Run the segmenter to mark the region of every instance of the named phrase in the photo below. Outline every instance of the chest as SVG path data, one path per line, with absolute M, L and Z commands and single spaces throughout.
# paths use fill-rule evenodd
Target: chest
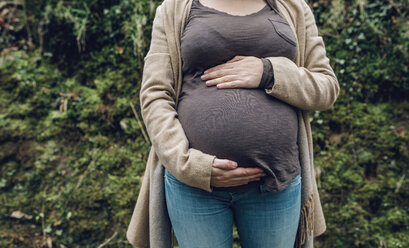
M 232 15 L 203 5 L 197 0 L 193 0 L 191 10 L 181 38 L 181 54 L 183 65 L 182 71 L 186 71 L 190 69 L 203 69 L 223 63 L 228 60 L 237 55 L 248 56 L 255 56 L 260 58 L 267 57 L 282 56 L 294 60 L 296 56 L 297 39 L 287 20 L 282 17 L 267 5 L 259 11 L 243 16 Z

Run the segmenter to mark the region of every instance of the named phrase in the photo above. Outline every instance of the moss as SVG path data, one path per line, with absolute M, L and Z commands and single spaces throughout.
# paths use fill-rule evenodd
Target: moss
M 330 113 L 321 114 L 325 124 L 327 116 L 342 123 L 340 132 L 347 133 L 341 143 L 326 144 L 321 150 L 327 150 L 326 154 L 316 150 L 316 166 L 319 170 L 319 186 L 325 214 L 328 225 L 328 230 L 319 240 L 320 247 L 335 247 L 340 243 L 339 247 L 378 247 L 381 243 L 388 247 L 402 247 L 395 243 L 394 235 L 400 235 L 408 230 L 407 220 L 409 216 L 407 205 L 409 183 L 405 175 L 409 168 L 409 153 L 407 152 L 409 137 L 398 131 L 390 120 L 397 115 L 405 115 L 406 110 L 401 107 L 408 103 L 404 102 L 399 104 L 393 103 L 369 104 L 356 102 L 348 107 L 339 105 Z M 314 133 L 320 132 L 318 125 L 314 124 Z M 404 247 L 407 241 L 399 241 Z
M 72 1 L 49 0 L 45 1 L 28 1 L 23 15 L 19 6 L 17 16 L 25 16 L 24 31 L 17 33 L 7 30 L 3 33 L 7 40 L 0 45 L 4 56 L 0 57 L 0 222 L 0 247 L 46 247 L 49 240 L 57 247 L 96 247 L 117 233 L 106 247 L 129 247 L 125 235 L 140 186 L 149 147 L 142 135 L 142 130 L 131 109 L 130 102 L 139 110 L 139 93 L 144 56 L 148 50 L 155 8 L 161 1 L 130 0 L 122 1 Z M 316 240 L 317 247 L 409 247 L 409 213 L 407 208 L 409 196 L 408 168 L 409 164 L 409 103 L 406 98 L 409 93 L 408 62 L 409 47 L 407 17 L 409 6 L 405 1 L 390 3 L 378 0 L 366 3 L 362 1 L 313 1 L 308 2 L 313 10 L 330 59 L 340 82 L 341 94 L 334 108 L 326 112 L 315 111 L 310 114 L 313 129 L 315 160 L 318 184 L 328 227 L 327 232 Z M 234 247 L 239 247 L 239 236 L 234 228 Z M 23 217 L 11 217 L 14 210 L 24 213 Z

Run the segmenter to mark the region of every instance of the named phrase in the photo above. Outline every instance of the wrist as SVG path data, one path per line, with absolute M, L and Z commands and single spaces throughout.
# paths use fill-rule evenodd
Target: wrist
M 274 73 L 273 68 L 271 63 L 268 59 L 264 58 L 261 58 L 263 65 L 263 72 L 262 77 L 259 84 L 258 88 L 262 89 L 271 88 L 274 84 Z

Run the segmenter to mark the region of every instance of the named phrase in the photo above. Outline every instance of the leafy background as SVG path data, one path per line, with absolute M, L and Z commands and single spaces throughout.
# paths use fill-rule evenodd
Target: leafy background
M 139 0 L 46 0 L 14 1 L 2 0 L 0 7 L 0 247 L 130 247 L 125 235 L 140 186 L 150 145 L 139 112 L 139 93 L 144 55 L 149 47 L 152 21 L 159 1 Z M 388 0 L 309 0 L 309 4 L 313 11 L 329 57 L 340 82 L 341 92 L 338 101 L 331 110 L 310 112 L 313 130 L 315 159 L 318 184 L 328 227 L 326 233 L 316 240 L 316 247 L 409 247 L 409 152 L 408 148 L 409 140 L 409 72 L 409 2 Z M 235 247 L 239 247 L 239 238 L 234 230 Z

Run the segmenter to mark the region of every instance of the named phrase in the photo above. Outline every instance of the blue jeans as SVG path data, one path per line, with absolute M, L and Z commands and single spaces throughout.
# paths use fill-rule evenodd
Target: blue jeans
M 268 192 L 262 187 L 255 187 L 236 192 L 216 191 L 210 192 L 197 188 L 189 186 L 179 181 L 165 169 L 165 188 L 166 202 L 169 215 L 176 238 L 181 248 L 231 248 L 233 239 L 232 233 L 233 221 L 236 224 L 242 248 L 293 248 L 299 221 L 301 201 L 301 175 L 297 176 L 285 190 L 278 192 Z

